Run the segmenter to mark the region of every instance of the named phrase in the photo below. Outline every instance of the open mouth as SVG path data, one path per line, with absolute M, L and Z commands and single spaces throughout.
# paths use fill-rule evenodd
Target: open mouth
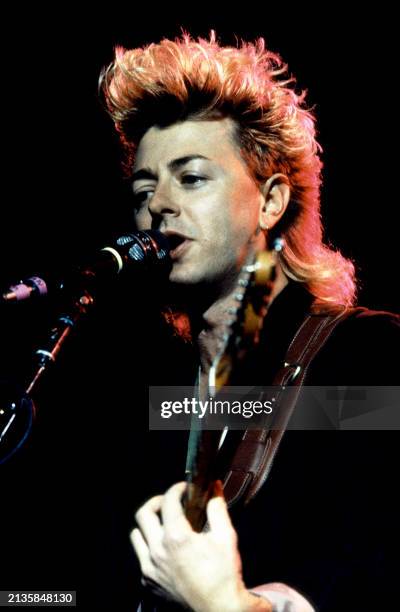
M 166 234 L 170 245 L 170 258 L 174 259 L 178 258 L 183 252 L 186 247 L 190 244 L 190 240 L 184 236 L 174 233 Z
M 186 239 L 184 236 L 181 236 L 176 234 L 172 234 L 168 236 L 168 241 L 170 245 L 171 252 L 176 250 Z

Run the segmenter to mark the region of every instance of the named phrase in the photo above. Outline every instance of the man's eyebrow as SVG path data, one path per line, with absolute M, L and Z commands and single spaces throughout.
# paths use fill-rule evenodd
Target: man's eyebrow
M 199 154 L 195 154 L 178 158 L 173 160 L 168 163 L 168 168 L 173 171 L 174 171 L 190 162 L 191 161 L 197 159 L 201 159 L 205 160 L 210 161 L 209 158 Z M 142 179 L 147 179 L 154 180 L 157 178 L 154 172 L 149 168 L 141 168 L 133 173 L 131 179 L 132 182 Z
M 168 163 L 168 168 L 172 170 L 175 170 L 179 168 L 193 160 L 197 159 L 201 159 L 205 160 L 210 161 L 209 158 L 199 154 L 192 154 L 194 155 L 190 155 L 175 159 Z

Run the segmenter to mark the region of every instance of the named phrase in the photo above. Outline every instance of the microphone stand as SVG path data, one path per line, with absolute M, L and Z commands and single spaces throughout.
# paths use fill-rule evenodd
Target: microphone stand
M 81 319 L 86 316 L 95 304 L 95 295 L 99 280 L 117 276 L 125 265 L 166 274 L 170 271 L 171 263 L 169 257 L 169 243 L 165 236 L 156 230 L 147 230 L 121 236 L 113 246 L 103 248 L 92 265 L 81 268 L 65 285 L 61 284 L 62 290 L 70 295 L 68 304 L 62 315 L 58 317 L 42 347 L 35 352 L 37 362 L 33 374 L 24 391 L 12 387 L 10 383 L 3 383 L 0 392 L 0 464 L 7 460 L 22 446 L 29 434 L 35 417 L 36 409 L 31 396 L 51 364 L 55 362 L 65 341 Z M 6 297 L 12 293 L 6 293 Z
M 56 320 L 42 346 L 35 351 L 36 362 L 33 373 L 24 391 L 14 388 L 8 383 L 2 383 L 0 414 L 0 464 L 13 455 L 22 445 L 30 433 L 36 414 L 36 408 L 31 396 L 49 368 L 56 360 L 66 340 L 82 318 L 86 316 L 95 304 L 95 285 L 91 282 L 96 279 L 90 270 L 81 271 L 82 282 L 78 282 L 70 300 L 70 304 Z

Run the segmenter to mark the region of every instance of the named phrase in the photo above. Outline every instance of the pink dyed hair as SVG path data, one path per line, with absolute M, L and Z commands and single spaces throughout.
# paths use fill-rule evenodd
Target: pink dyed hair
M 261 183 L 274 173 L 284 173 L 289 180 L 291 191 L 290 203 L 284 217 L 271 232 L 270 239 L 280 234 L 285 239 L 285 247 L 280 255 L 280 263 L 287 276 L 306 285 L 309 291 L 321 302 L 349 305 L 354 303 L 356 288 L 353 263 L 340 253 L 323 242 L 323 230 L 320 214 L 320 192 L 322 163 L 319 156 L 321 148 L 316 139 L 314 115 L 304 105 L 305 91 L 297 95 L 293 86 L 295 79 L 282 77 L 287 73 L 287 68 L 278 55 L 266 49 L 263 38 L 253 43 L 242 42 L 238 48 L 220 46 L 213 31 L 209 40 L 199 39 L 195 42 L 187 33 L 174 41 L 165 39 L 159 43 L 127 51 L 120 47 L 116 49 L 115 60 L 102 73 L 100 81 L 108 110 L 114 121 L 125 150 L 125 170 L 131 171 L 136 147 L 144 133 L 153 125 L 163 126 L 187 119 L 208 120 L 229 116 L 234 120 L 236 127 L 235 140 L 256 181 Z

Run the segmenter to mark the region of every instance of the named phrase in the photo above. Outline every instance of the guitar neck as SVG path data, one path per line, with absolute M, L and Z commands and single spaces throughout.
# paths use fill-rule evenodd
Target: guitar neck
M 197 425 L 191 429 L 189 438 L 187 464 L 186 465 L 186 479 L 188 483 L 188 487 L 183 503 L 186 515 L 193 529 L 198 532 L 202 531 L 207 519 L 206 514 L 206 507 L 209 500 L 213 496 L 222 494 L 222 487 L 215 472 L 216 460 L 221 438 L 221 432 L 214 430 L 202 430 Z

